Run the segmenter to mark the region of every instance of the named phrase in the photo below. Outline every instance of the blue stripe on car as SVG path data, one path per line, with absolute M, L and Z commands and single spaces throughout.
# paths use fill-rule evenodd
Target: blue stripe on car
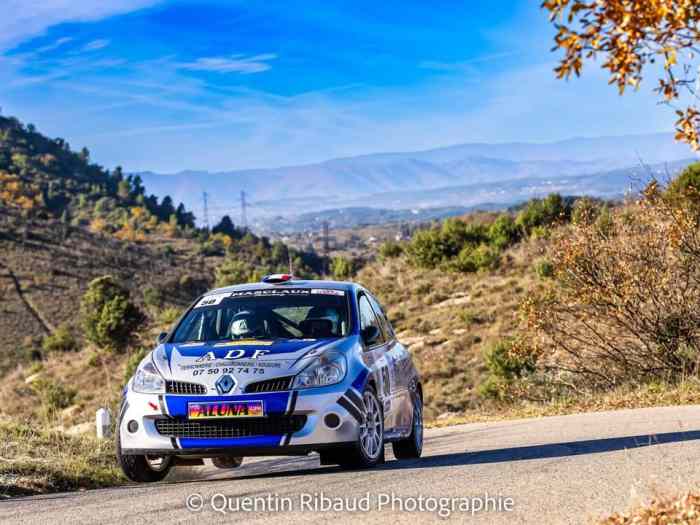
M 357 390 L 361 392 L 363 391 L 365 386 L 366 380 L 368 376 L 369 371 L 365 367 L 360 373 L 357 377 L 353 382 L 351 386 Z
M 271 435 L 240 438 L 218 438 L 214 439 L 204 438 L 179 438 L 180 445 L 183 449 L 198 448 L 244 447 L 276 447 L 280 445 L 282 434 L 277 435 Z

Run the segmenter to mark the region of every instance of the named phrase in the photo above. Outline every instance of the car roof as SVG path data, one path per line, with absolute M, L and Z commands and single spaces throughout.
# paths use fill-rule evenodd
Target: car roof
M 317 280 L 295 279 L 281 283 L 270 283 L 260 282 L 235 285 L 209 290 L 205 295 L 238 291 L 269 289 L 306 288 L 332 289 L 337 290 L 352 291 L 360 287 L 355 283 L 345 281 Z

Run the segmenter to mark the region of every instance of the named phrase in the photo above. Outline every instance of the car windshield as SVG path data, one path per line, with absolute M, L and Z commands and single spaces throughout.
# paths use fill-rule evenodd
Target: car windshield
M 288 288 L 277 288 L 206 295 L 194 306 L 177 327 L 172 342 L 176 343 L 252 339 L 268 339 L 333 338 L 348 335 L 348 313 L 346 293 L 340 290 Z

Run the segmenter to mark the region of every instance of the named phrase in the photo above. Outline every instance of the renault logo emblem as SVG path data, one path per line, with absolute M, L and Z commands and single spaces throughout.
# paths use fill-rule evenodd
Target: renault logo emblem
M 223 375 L 217 380 L 215 384 L 217 391 L 220 395 L 229 393 L 236 385 L 236 381 L 229 375 Z

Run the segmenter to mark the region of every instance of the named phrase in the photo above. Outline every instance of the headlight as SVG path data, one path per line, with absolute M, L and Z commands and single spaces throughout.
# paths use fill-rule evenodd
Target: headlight
M 165 393 L 165 382 L 163 378 L 157 370 L 150 357 L 140 364 L 133 378 L 132 388 L 135 392 L 152 394 Z
M 315 359 L 314 361 L 295 377 L 292 388 L 302 388 L 326 386 L 338 383 L 342 381 L 346 374 L 347 366 L 345 357 L 341 354 L 333 352 L 334 353 L 324 354 Z

